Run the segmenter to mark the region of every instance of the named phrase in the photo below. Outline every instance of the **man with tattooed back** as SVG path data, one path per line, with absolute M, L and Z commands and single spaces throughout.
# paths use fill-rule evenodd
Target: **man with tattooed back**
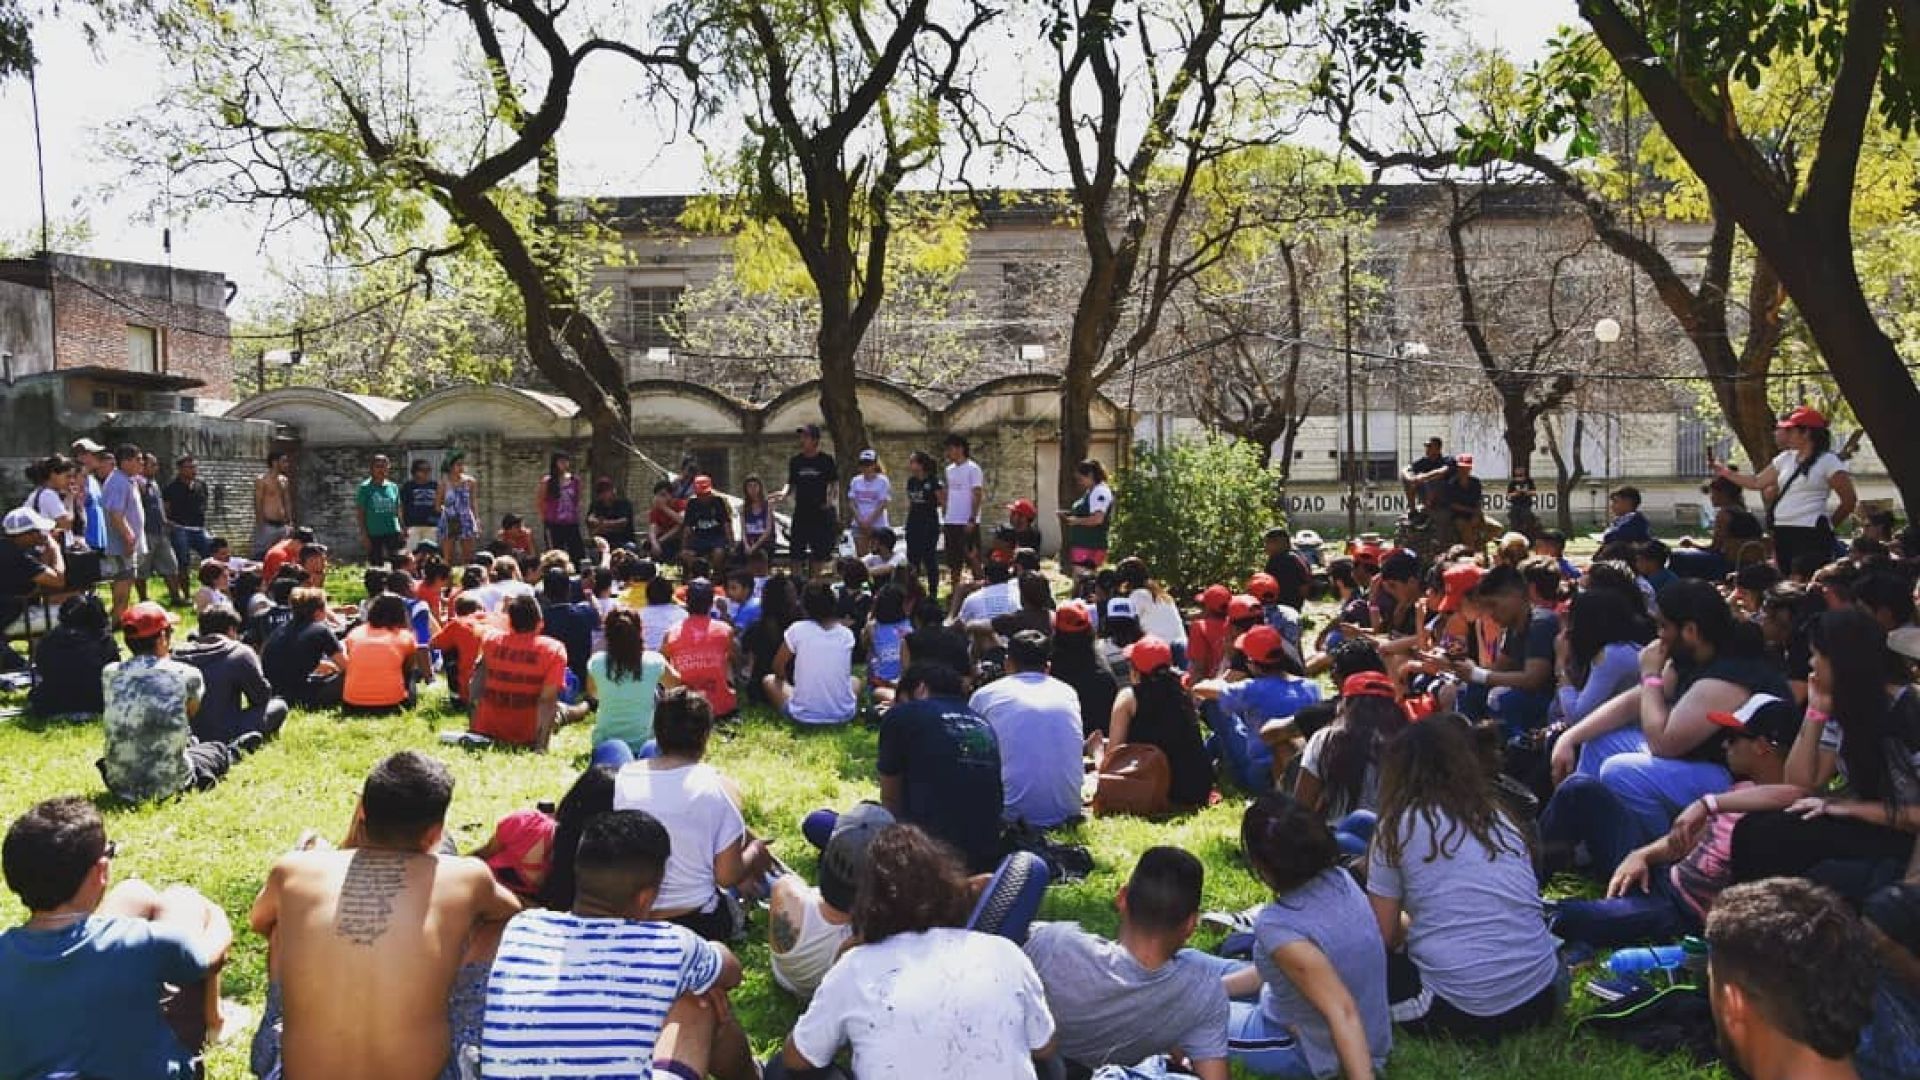
M 441 1072 L 450 1052 L 448 996 L 470 936 L 484 924 L 504 922 L 521 908 L 480 860 L 438 854 L 454 781 L 444 765 L 422 754 L 405 750 L 378 763 L 366 780 L 347 843 L 339 850 L 294 852 L 276 862 L 251 912 L 252 929 L 269 938 L 271 976 L 280 986 L 283 1000 L 282 1075 L 290 1080 L 431 1080 Z

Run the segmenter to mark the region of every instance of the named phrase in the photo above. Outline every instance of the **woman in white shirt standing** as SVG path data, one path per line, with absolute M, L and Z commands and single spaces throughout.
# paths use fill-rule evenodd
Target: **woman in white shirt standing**
M 848 482 L 847 497 L 852 509 L 856 554 L 863 556 L 870 554 L 892 555 L 892 551 L 880 552 L 875 545 L 875 533 L 889 528 L 888 509 L 891 496 L 891 483 L 872 448 L 866 448 L 858 454 L 858 473 Z
M 26 470 L 27 478 L 36 484 L 24 505 L 54 523 L 54 536 L 61 539 L 71 527 L 75 517 L 72 499 L 74 486 L 73 481 L 79 467 L 78 462 L 58 454 L 31 463 Z
M 852 917 L 858 946 L 845 953 L 827 973 L 767 1076 L 774 1079 L 831 1064 L 843 1045 L 851 1048 L 851 1073 L 866 1080 L 940 1077 L 944 1080 L 1032 1080 L 1036 1075 L 1032 1059 L 1052 1054 L 1054 1026 L 1039 977 L 1020 947 L 1005 938 L 962 930 L 970 909 L 965 873 L 956 855 L 913 825 L 890 825 L 872 839 L 861 870 Z
M 1754 475 L 1741 474 L 1724 465 L 1715 466 L 1716 475 L 1746 489 L 1764 492 L 1770 488 L 1778 491 L 1767 516 L 1773 532 L 1776 564 L 1783 574 L 1791 574 L 1799 557 L 1817 554 L 1823 564 L 1833 557 L 1836 531 L 1853 512 L 1858 498 L 1846 463 L 1831 451 L 1832 435 L 1826 418 L 1808 405 L 1795 408 L 1778 426 L 1786 447 L 1765 469 Z M 1831 516 L 1826 511 L 1829 491 L 1839 497 Z

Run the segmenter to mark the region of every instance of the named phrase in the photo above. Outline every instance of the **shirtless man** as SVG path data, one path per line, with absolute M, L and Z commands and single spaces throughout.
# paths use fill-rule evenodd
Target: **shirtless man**
M 325 1077 L 340 1080 L 433 1080 L 450 1054 L 448 996 L 471 934 L 493 930 L 521 908 L 514 895 L 497 884 L 483 861 L 438 854 L 454 780 L 443 764 L 414 751 L 402 751 L 377 764 L 366 781 L 346 845 L 338 851 L 296 851 L 278 860 L 251 912 L 251 926 L 270 940 L 270 976 L 280 984 L 284 1006 L 283 1075 L 291 1080 Z
M 266 471 L 256 479 L 254 486 L 254 508 L 253 557 L 260 560 L 270 546 L 289 535 L 294 523 L 294 494 L 290 476 L 292 460 L 290 452 L 282 449 L 270 452 Z

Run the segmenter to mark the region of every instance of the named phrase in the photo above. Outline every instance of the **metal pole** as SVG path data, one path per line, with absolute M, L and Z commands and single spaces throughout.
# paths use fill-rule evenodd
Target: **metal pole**
M 1346 481 L 1347 497 L 1347 521 L 1349 539 L 1357 535 L 1357 498 L 1353 454 L 1356 441 L 1355 424 L 1355 394 L 1351 287 L 1352 283 L 1349 236 L 1343 232 L 1341 245 L 1342 255 L 1345 410 L 1345 447 L 1341 459 Z
M 27 73 L 32 113 L 40 219 L 40 250 L 44 255 L 50 251 L 50 230 L 47 200 L 41 120 L 36 77 L 37 61 L 28 65 Z

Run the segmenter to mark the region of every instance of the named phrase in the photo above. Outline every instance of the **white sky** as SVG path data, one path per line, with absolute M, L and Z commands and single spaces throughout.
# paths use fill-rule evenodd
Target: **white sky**
M 154 193 L 129 183 L 120 167 L 98 151 L 101 129 L 150 102 L 163 85 L 163 60 L 150 45 L 110 39 L 97 57 L 69 19 L 43 25 L 35 40 L 43 58 L 39 82 L 49 212 L 54 219 L 84 215 L 95 233 L 87 253 L 136 261 L 162 262 L 162 222 L 142 219 Z M 606 195 L 686 191 L 698 182 L 700 162 L 691 146 L 670 150 L 664 157 L 624 139 L 595 135 L 631 132 L 630 100 L 620 87 L 607 86 L 596 92 L 590 82 L 583 85 L 561 140 L 568 191 Z M 313 244 L 279 236 L 262 239 L 259 222 L 242 213 L 227 212 L 173 223 L 173 262 L 184 267 L 221 271 L 240 285 L 239 303 L 255 300 L 272 287 L 271 268 L 295 269 L 318 259 Z M 17 78 L 0 86 L 0 153 L 9 165 L 0 171 L 0 236 L 23 237 L 33 234 L 39 222 L 30 98 L 26 81 Z M 1456 0 L 1469 34 L 1482 44 L 1502 46 L 1525 60 L 1537 56 L 1553 29 L 1576 20 L 1573 0 Z

